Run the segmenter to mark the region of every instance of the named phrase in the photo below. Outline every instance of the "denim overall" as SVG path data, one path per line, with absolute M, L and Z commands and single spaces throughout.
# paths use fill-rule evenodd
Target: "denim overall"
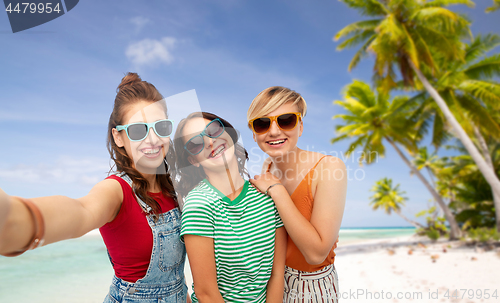
M 187 288 L 184 275 L 184 265 L 186 253 L 185 246 L 180 240 L 181 218 L 180 210 L 177 207 L 165 213 L 156 215 L 156 221 L 152 214 L 147 215 L 147 220 L 153 234 L 153 247 L 149 266 L 146 275 L 134 283 L 125 281 L 115 276 L 113 278 L 110 290 L 103 303 L 169 303 L 180 302 L 185 303 L 187 296 Z M 136 196 L 137 201 L 146 212 L 150 214 L 151 208 Z M 132 188 L 132 180 L 125 174 L 116 174 L 128 183 Z

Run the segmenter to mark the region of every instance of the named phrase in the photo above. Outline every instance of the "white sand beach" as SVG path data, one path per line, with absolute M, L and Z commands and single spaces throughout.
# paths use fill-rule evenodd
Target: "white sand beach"
M 500 302 L 500 250 L 485 251 L 462 245 L 462 243 L 441 241 L 434 243 L 425 238 L 419 238 L 413 236 L 389 239 L 368 241 L 343 245 L 339 243 L 335 264 L 339 277 L 341 302 Z

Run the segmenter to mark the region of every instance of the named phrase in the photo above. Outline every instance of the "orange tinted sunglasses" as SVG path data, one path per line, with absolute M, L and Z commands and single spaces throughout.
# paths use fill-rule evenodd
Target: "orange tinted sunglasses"
M 281 130 L 286 131 L 290 131 L 296 127 L 301 118 L 301 114 L 297 112 L 292 113 L 285 113 L 277 116 L 263 117 L 256 118 L 249 121 L 249 125 L 256 134 L 263 134 L 269 131 L 270 128 L 273 121 L 275 121 L 277 125 Z

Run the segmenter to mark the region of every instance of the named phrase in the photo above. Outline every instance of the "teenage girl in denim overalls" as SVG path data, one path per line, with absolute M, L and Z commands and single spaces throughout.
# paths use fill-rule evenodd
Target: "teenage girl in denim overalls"
M 189 302 L 184 275 L 185 247 L 180 240 L 180 213 L 168 168 L 167 159 L 171 161 L 170 138 L 172 131 L 172 121 L 168 120 L 166 107 L 160 94 L 152 84 L 141 80 L 137 74 L 129 73 L 123 78 L 118 90 L 108 127 L 108 148 L 117 172 L 93 187 L 89 194 L 79 199 L 57 196 L 26 199 L 6 196 L 0 189 L 0 209 L 4 210 L 0 216 L 0 255 L 15 256 L 41 245 L 81 236 L 99 227 L 115 272 L 110 290 L 104 302 Z

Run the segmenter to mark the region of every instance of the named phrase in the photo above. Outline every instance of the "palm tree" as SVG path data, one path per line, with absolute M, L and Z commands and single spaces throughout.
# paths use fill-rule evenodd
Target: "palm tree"
M 460 235 L 460 229 L 450 209 L 435 189 L 401 150 L 400 145 L 411 153 L 415 153 L 417 149 L 416 143 L 419 139 L 415 130 L 420 122 L 407 119 L 415 109 L 409 105 L 408 96 L 397 96 L 390 100 L 390 94 L 373 92 L 369 85 L 360 81 L 355 81 L 344 88 L 344 99 L 333 103 L 344 108 L 347 113 L 336 115 L 334 119 L 341 118 L 346 124 L 336 126 L 337 137 L 331 140 L 332 143 L 351 138 L 356 138 L 346 151 L 346 155 L 353 153 L 357 148 L 361 147 L 363 151 L 361 160 L 369 164 L 376 162 L 379 156 L 383 157 L 385 153 L 384 140 L 390 144 L 415 175 L 422 181 L 442 210 L 450 226 L 450 239 L 457 239 Z
M 399 183 L 394 188 L 392 185 L 392 179 L 384 178 L 376 182 L 376 184 L 372 187 L 371 191 L 375 194 L 369 198 L 371 199 L 370 203 L 375 211 L 379 208 L 384 209 L 386 213 L 390 215 L 392 211 L 393 211 L 400 216 L 405 220 L 414 226 L 418 228 L 424 228 L 424 226 L 417 222 L 409 219 L 401 213 L 401 206 L 404 206 L 407 198 L 402 196 L 407 192 L 399 191 Z
M 486 11 L 487 13 L 495 11 L 499 9 L 500 9 L 500 0 L 493 0 L 494 3 L 492 7 L 487 8 Z
M 485 178 L 497 195 L 500 195 L 500 181 L 495 173 L 490 168 L 470 138 L 452 113 L 444 100 L 429 82 L 421 69 L 424 68 L 432 73 L 439 68 L 435 60 L 437 55 L 449 61 L 464 60 L 464 48 L 461 39 L 470 33 L 469 23 L 464 17 L 445 8 L 453 4 L 464 4 L 472 7 L 474 2 L 469 0 L 340 0 L 350 7 L 358 10 L 364 15 L 375 17 L 375 19 L 359 21 L 345 27 L 336 34 L 335 39 L 347 38 L 338 46 L 338 50 L 362 44 L 349 65 L 349 70 L 355 67 L 363 57 L 367 56 L 370 52 L 375 55 L 374 76 L 376 82 L 386 91 L 395 86 L 396 66 L 407 86 L 422 85 L 437 104 L 446 120 L 469 153 Z M 419 79 L 420 83 L 414 83 L 415 76 Z M 498 229 L 500 225 L 500 217 L 497 217 Z
M 460 123 L 469 136 L 474 139 L 474 143 L 483 156 L 490 170 L 496 174 L 486 137 L 494 139 L 498 142 L 500 138 L 500 127 L 498 117 L 498 104 L 500 104 L 500 84 L 489 79 L 500 76 L 500 54 L 486 56 L 486 54 L 500 44 L 500 36 L 491 35 L 479 36 L 465 47 L 465 61 L 446 61 L 442 57 L 439 61 L 440 71 L 436 73 L 434 86 L 439 93 L 446 101 L 454 115 L 459 119 Z M 416 110 L 414 115 L 427 120 L 418 132 L 424 133 L 432 118 L 434 122 L 432 142 L 437 149 L 449 135 L 446 129 L 442 113 L 426 92 L 422 92 L 408 102 L 421 102 L 420 108 Z M 494 202 L 497 212 L 496 217 L 500 220 L 500 196 L 493 191 Z M 496 227 L 500 230 L 500 222 Z

